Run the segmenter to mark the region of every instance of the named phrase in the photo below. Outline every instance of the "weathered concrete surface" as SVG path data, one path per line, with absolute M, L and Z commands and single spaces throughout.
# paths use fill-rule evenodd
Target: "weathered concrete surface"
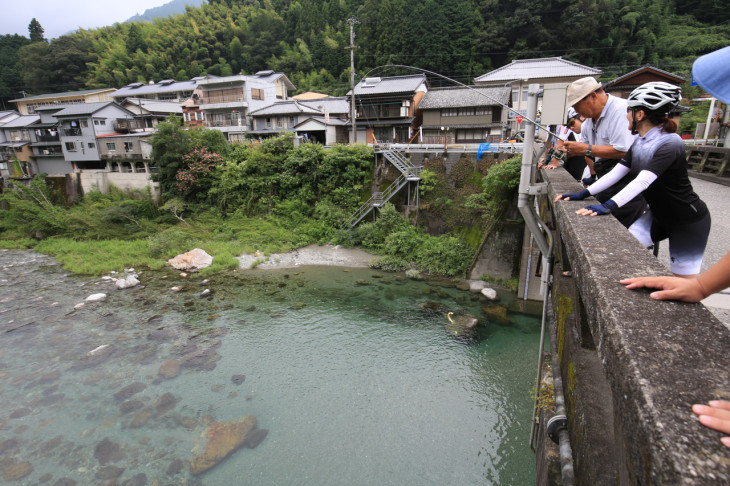
M 644 275 L 665 275 L 667 269 L 646 250 L 612 217 L 591 217 L 575 215 L 575 210 L 585 206 L 587 201 L 560 201 L 553 206 L 558 236 L 556 272 L 569 267 L 579 295 L 581 320 L 585 322 L 591 338 L 581 345 L 588 351 L 594 347 L 602 366 L 613 411 L 613 430 L 605 430 L 602 434 L 615 437 L 616 465 L 615 477 L 620 484 L 726 484 L 730 482 L 730 464 L 726 449 L 719 441 L 721 434 L 699 424 L 691 410 L 691 405 L 717 398 L 730 399 L 730 368 L 727 354 L 730 349 L 730 332 L 701 304 L 652 301 L 646 291 L 628 291 L 618 281 L 623 278 Z M 575 191 L 580 188 L 565 171 L 549 171 L 544 175 L 549 184 L 549 202 L 558 194 Z M 579 378 L 582 369 L 574 366 L 574 376 L 567 376 L 571 364 L 561 355 L 561 369 L 567 389 Z M 594 439 L 583 430 L 570 430 L 574 451 Z M 582 396 L 575 396 L 574 407 L 568 414 L 577 416 L 587 412 L 581 408 Z M 579 337 L 585 332 L 578 323 L 574 329 L 565 328 L 563 335 Z M 566 343 L 558 343 L 560 350 Z

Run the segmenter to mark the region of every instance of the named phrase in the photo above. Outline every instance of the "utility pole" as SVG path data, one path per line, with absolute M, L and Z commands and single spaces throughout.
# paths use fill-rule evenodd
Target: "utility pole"
M 350 143 L 357 143 L 356 110 L 354 75 L 354 50 L 356 47 L 354 44 L 354 25 L 361 23 L 357 18 L 351 17 L 347 20 L 350 27 L 350 45 L 346 49 L 350 50 L 350 72 L 351 94 L 351 102 L 350 113 L 352 129 L 350 137 Z

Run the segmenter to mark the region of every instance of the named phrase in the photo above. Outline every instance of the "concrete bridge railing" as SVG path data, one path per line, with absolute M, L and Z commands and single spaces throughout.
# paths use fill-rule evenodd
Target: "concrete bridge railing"
M 549 315 L 556 340 L 577 484 L 629 484 L 633 485 L 730 484 L 730 452 L 720 442 L 721 434 L 702 426 L 691 411 L 691 405 L 714 399 L 730 399 L 730 331 L 702 305 L 651 300 L 648 291 L 628 291 L 619 282 L 621 278 L 649 275 L 668 275 L 668 269 L 647 250 L 613 217 L 591 217 L 575 215 L 575 210 L 585 206 L 585 202 L 553 201 L 557 194 L 578 191 L 580 187 L 565 170 L 543 171 L 549 192 L 539 200 L 542 215 L 555 240 L 555 261 Z M 538 484 L 551 483 L 550 479 L 538 478 Z M 569 269 L 573 277 L 562 276 Z

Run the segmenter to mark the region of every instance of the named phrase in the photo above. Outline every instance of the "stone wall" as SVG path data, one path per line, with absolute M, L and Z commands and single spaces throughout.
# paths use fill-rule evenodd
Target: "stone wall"
M 550 192 L 545 198 L 545 219 L 555 238 L 555 261 L 551 299 L 550 323 L 556 336 L 577 484 L 730 484 L 730 463 L 727 450 L 720 442 L 720 433 L 702 426 L 691 411 L 691 405 L 718 398 L 730 400 L 730 371 L 728 356 L 730 333 L 703 305 L 651 300 L 648 291 L 628 291 L 618 281 L 623 278 L 646 275 L 668 275 L 668 268 L 638 243 L 626 229 L 611 216 L 589 217 L 576 215 L 575 210 L 585 206 L 585 201 L 551 203 L 556 194 L 575 192 L 581 188 L 564 170 L 544 171 Z M 573 277 L 562 276 L 569 269 Z

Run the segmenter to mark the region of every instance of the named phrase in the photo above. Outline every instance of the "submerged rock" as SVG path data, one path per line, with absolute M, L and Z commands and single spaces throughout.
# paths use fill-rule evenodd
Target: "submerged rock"
M 104 438 L 101 442 L 96 445 L 94 452 L 94 456 L 99 462 L 102 465 L 112 462 L 116 462 L 126 458 L 126 454 L 122 452 L 119 445 L 111 441 L 107 438 Z
M 126 400 L 132 396 L 146 389 L 146 385 L 141 382 L 136 382 L 126 386 L 118 391 L 114 394 L 114 398 L 118 401 L 122 401 Z
M 229 455 L 244 444 L 249 433 L 253 430 L 256 425 L 256 419 L 251 414 L 230 422 L 215 422 L 207 429 L 206 434 L 208 441 L 205 451 L 201 454 L 194 456 L 190 461 L 190 473 L 193 475 L 198 475 L 210 469 L 219 463 Z
M 3 478 L 7 481 L 14 481 L 20 479 L 29 475 L 33 471 L 33 467 L 31 463 L 27 462 L 21 462 L 17 463 L 13 463 L 3 466 L 2 473 L 3 471 Z
M 179 361 L 175 359 L 169 359 L 162 363 L 158 371 L 158 375 L 166 379 L 172 379 L 176 377 L 180 374 L 180 370 L 181 366 Z
M 265 439 L 268 434 L 268 429 L 253 429 L 247 436 L 245 440 L 245 446 L 251 449 L 255 448 Z
M 238 385 L 242 384 L 245 380 L 245 375 L 241 374 L 236 374 L 231 377 L 231 381 L 235 384 Z
M 507 311 L 506 307 L 502 306 L 483 306 L 482 311 L 487 315 L 489 319 L 497 323 L 502 324 L 509 324 L 511 321 L 507 315 Z
M 212 264 L 214 258 L 203 250 L 197 248 L 185 253 L 177 256 L 167 261 L 173 268 L 180 270 L 193 271 L 208 267 Z
M 129 275 L 125 278 L 121 279 L 117 279 L 115 283 L 117 288 L 120 289 L 130 288 L 136 286 L 141 282 L 133 275 Z

